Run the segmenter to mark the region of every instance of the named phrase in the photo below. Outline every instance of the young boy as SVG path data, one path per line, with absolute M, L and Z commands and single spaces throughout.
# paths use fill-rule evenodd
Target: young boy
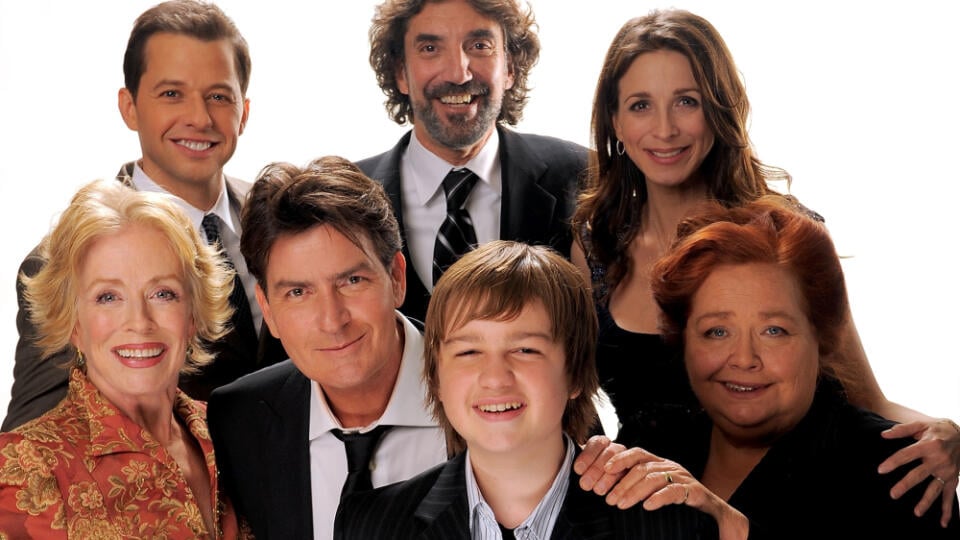
M 589 289 L 574 266 L 548 248 L 496 240 L 477 248 L 448 269 L 435 287 L 426 318 L 424 376 L 428 386 L 428 402 L 446 436 L 448 452 L 454 455 L 448 462 L 407 481 L 343 500 L 337 515 L 336 537 L 349 539 L 434 537 L 441 538 L 703 538 L 717 535 L 712 518 L 689 507 L 673 505 L 651 512 L 637 506 L 624 511 L 607 505 L 602 497 L 580 489 L 571 465 L 596 416 L 593 401 L 599 385 L 594 363 L 597 321 Z

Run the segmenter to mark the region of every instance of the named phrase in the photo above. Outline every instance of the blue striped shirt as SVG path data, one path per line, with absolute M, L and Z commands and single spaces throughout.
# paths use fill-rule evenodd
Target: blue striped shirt
M 566 454 L 559 470 L 550 488 L 533 511 L 514 531 L 514 535 L 517 540 L 548 540 L 565 499 L 569 477 L 574 457 L 574 442 L 564 434 L 566 445 Z M 483 498 L 470 464 L 470 454 L 467 450 L 465 471 L 468 506 L 470 510 L 470 521 L 471 539 L 476 540 L 502 540 L 501 530 L 492 510 Z

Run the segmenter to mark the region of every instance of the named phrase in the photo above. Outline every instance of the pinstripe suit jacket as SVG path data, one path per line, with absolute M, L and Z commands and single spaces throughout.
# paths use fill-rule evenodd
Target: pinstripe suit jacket
M 341 502 L 336 519 L 335 540 L 407 539 L 470 539 L 470 531 L 465 474 L 465 453 L 461 453 L 450 460 L 407 481 L 350 496 Z M 566 497 L 551 536 L 551 540 L 598 539 L 614 539 L 705 540 L 718 538 L 717 526 L 711 517 L 687 506 L 671 506 L 649 513 L 639 505 L 627 510 L 619 510 L 606 504 L 603 498 L 580 488 L 578 476 L 571 471 Z

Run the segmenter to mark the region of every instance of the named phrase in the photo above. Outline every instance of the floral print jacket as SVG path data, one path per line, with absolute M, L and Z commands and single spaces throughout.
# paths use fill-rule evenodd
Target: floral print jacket
M 11 432 L 0 434 L 0 538 L 113 538 L 210 539 L 247 537 L 239 530 L 237 517 L 229 503 L 217 495 L 217 479 L 213 449 L 205 421 L 205 403 L 194 401 L 178 390 L 174 411 L 196 440 L 205 457 L 217 522 L 214 535 L 207 531 L 199 507 L 177 463 L 147 430 L 141 428 L 105 399 L 81 371 L 75 368 L 71 374 L 67 397 L 51 411 Z

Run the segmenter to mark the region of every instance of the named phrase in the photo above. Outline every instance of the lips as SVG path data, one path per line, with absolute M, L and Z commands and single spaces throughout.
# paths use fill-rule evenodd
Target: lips
M 183 147 L 193 151 L 200 152 L 207 150 L 213 146 L 215 143 L 208 141 L 190 140 L 184 139 L 181 139 L 173 141 L 177 144 Z
M 463 94 L 459 95 L 453 95 L 441 96 L 439 99 L 442 103 L 452 105 L 470 104 L 473 99 L 473 95 L 469 94 Z
M 113 351 L 122 358 L 133 359 L 147 359 L 156 357 L 163 353 L 165 347 L 159 346 L 152 346 L 154 347 L 140 348 L 118 348 Z
M 722 384 L 726 389 L 736 393 L 746 394 L 767 388 L 770 384 L 751 384 L 728 382 L 723 382 Z
M 648 150 L 649 153 L 658 158 L 664 159 L 668 159 L 674 157 L 678 155 L 686 149 L 686 147 L 681 148 L 670 150 Z
M 490 413 L 502 413 L 507 411 L 511 411 L 519 409 L 524 405 L 518 401 L 510 401 L 508 402 L 481 404 L 476 407 L 483 412 Z
M 350 347 L 361 340 L 363 336 L 361 335 L 355 339 L 348 341 L 319 348 L 320 351 L 329 352 L 337 352 L 342 351 Z

